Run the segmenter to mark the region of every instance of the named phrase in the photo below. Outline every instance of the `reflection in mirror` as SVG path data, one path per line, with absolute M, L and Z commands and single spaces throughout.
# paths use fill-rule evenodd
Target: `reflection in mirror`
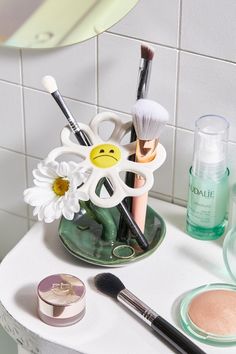
M 2 45 L 23 48 L 47 48 L 64 46 L 69 45 L 83 41 L 99 34 L 109 28 L 117 22 L 123 17 L 134 7 L 138 0 L 43 0 L 0 0 L 0 41 Z

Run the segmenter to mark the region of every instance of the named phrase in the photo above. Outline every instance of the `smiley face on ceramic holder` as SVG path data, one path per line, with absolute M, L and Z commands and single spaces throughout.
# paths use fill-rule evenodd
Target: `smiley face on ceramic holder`
M 145 163 L 134 162 L 129 160 L 129 156 L 135 154 L 136 142 L 121 145 L 122 138 L 131 130 L 132 122 L 123 122 L 119 116 L 111 112 L 103 112 L 95 116 L 90 123 L 89 126 L 84 124 L 80 123 L 80 127 L 86 134 L 89 138 L 92 144 L 91 146 L 83 146 L 73 142 L 70 137 L 72 133 L 69 127 L 63 127 L 61 134 L 61 141 L 63 146 L 53 149 L 49 154 L 46 160 L 48 162 L 56 160 L 60 156 L 67 154 L 77 155 L 84 160 L 77 164 L 88 171 L 88 177 L 84 184 L 79 189 L 88 194 L 90 200 L 97 206 L 108 208 L 116 206 L 126 197 L 139 196 L 149 191 L 152 187 L 154 181 L 153 172 L 163 164 L 166 158 L 166 151 L 162 144 L 158 143 L 156 157 L 151 162 Z M 143 177 L 144 183 L 142 187 L 138 188 L 132 188 L 126 185 L 119 174 L 127 171 L 134 173 Z M 103 178 L 109 179 L 113 187 L 114 192 L 110 197 L 106 198 L 97 195 L 96 191 L 99 181 Z M 99 135 L 99 126 L 106 121 L 112 122 L 115 125 L 113 131 L 108 141 L 104 141 Z

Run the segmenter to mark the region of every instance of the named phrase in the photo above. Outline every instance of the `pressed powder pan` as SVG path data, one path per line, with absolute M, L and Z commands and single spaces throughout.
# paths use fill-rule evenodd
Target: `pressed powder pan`
M 228 345 L 236 343 L 236 286 L 227 284 L 213 284 L 209 285 L 205 285 L 188 292 L 181 304 L 180 312 L 182 325 L 185 331 L 194 337 L 209 344 L 221 344 Z

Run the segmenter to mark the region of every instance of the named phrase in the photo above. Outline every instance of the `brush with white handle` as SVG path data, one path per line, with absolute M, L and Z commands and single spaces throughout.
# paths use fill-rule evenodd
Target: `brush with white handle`
M 166 109 L 155 101 L 144 99 L 140 99 L 135 104 L 132 111 L 133 117 L 133 123 L 137 137 L 137 141 L 135 158 L 136 162 L 145 163 L 152 161 L 156 155 L 156 150 L 160 135 L 169 119 L 169 115 Z M 148 193 L 147 193 L 139 197 L 133 197 L 132 202 L 132 215 L 142 231 L 144 232 L 146 215 Z M 144 183 L 143 177 L 135 175 L 135 179 L 134 188 L 140 188 Z
M 47 75 L 43 77 L 42 82 L 42 83 L 46 90 L 50 93 L 57 103 L 66 117 L 72 130 L 80 144 L 89 146 L 91 143 L 85 133 L 80 129 L 79 125 L 76 121 L 66 105 L 58 89 L 56 81 L 52 76 Z

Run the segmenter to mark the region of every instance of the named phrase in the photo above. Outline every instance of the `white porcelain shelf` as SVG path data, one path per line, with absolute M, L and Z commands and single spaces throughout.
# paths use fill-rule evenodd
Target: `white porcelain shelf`
M 57 229 L 58 223 L 46 225 L 42 223 L 36 223 L 32 228 L 5 258 L 0 267 L 0 280 L 1 284 L 0 299 L 0 322 L 6 330 L 19 344 L 19 353 L 31 352 L 37 354 L 73 354 L 77 353 L 98 354 L 140 354 L 144 353 L 153 354 L 171 354 L 172 350 L 168 347 L 142 322 L 113 300 L 95 290 L 91 282 L 91 278 L 98 273 L 110 271 L 119 277 L 129 289 L 166 319 L 180 329 L 178 317 L 178 306 L 181 296 L 189 290 L 207 283 L 230 282 L 224 267 L 222 252 L 222 238 L 215 242 L 198 241 L 186 235 L 184 231 L 186 210 L 181 207 L 154 199 L 150 199 L 150 205 L 164 218 L 167 228 L 166 236 L 160 247 L 150 256 L 143 260 L 124 267 L 109 269 L 91 265 L 76 259 L 65 250 L 59 239 Z M 60 328 L 48 326 L 39 320 L 36 309 L 36 287 L 40 280 L 50 274 L 67 272 L 79 277 L 85 282 L 87 289 L 87 309 L 85 317 L 78 323 L 72 326 Z M 235 347 L 215 347 L 196 342 L 207 354 L 235 353 Z

